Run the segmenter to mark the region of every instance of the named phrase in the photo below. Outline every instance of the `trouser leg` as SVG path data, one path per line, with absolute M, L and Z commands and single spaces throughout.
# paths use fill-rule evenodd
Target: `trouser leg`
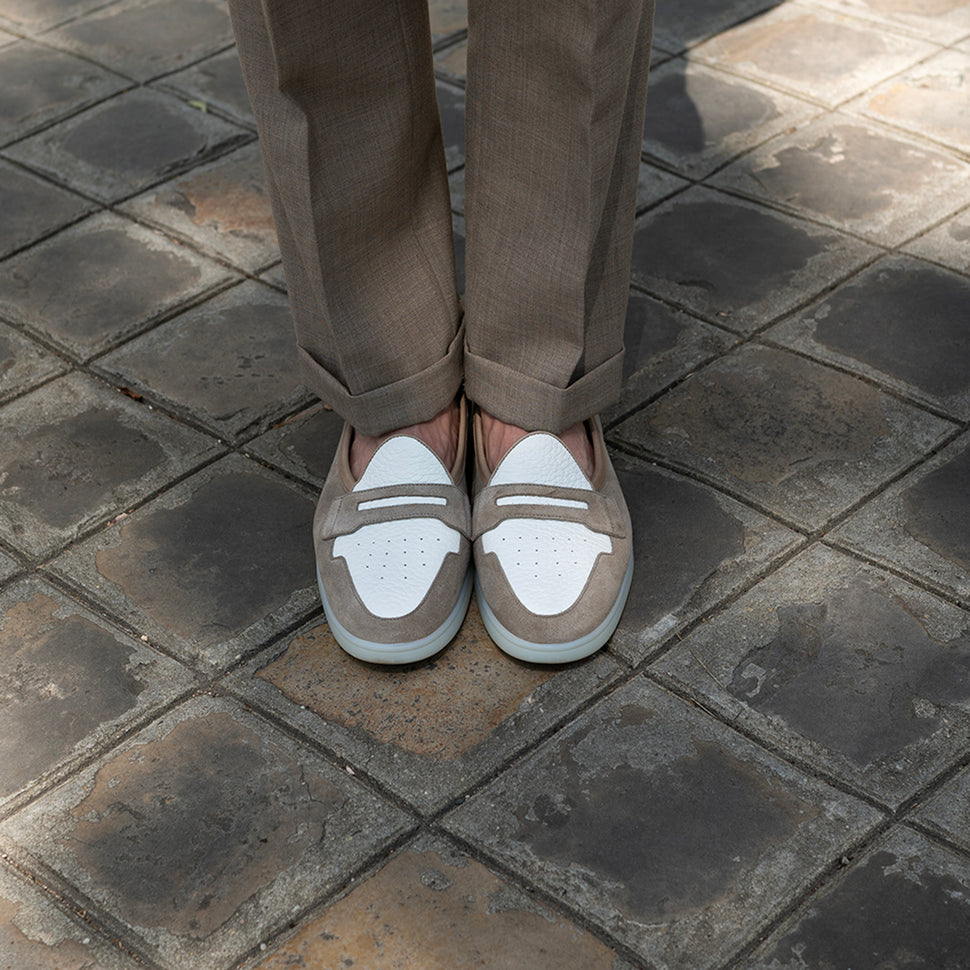
M 427 0 L 229 0 L 240 58 L 259 132 L 305 377 L 309 386 L 362 433 L 377 434 L 432 417 L 454 397 L 461 383 L 460 310 L 456 291 L 447 177 L 435 95 Z
M 630 260 L 654 0 L 470 0 L 467 97 L 465 378 L 468 397 L 500 419 L 529 428 L 559 432 L 611 404 L 619 394 L 622 368 L 622 332 L 628 295 Z

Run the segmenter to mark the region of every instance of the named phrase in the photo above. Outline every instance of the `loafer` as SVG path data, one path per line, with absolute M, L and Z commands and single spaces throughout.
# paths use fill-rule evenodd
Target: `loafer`
M 457 462 L 448 470 L 429 447 L 415 437 L 399 435 L 387 439 L 377 450 L 356 482 L 350 472 L 351 428 L 346 425 L 318 503 L 313 525 L 319 590 L 331 632 L 341 647 L 357 659 L 380 664 L 406 664 L 426 659 L 444 648 L 455 637 L 467 610 L 473 586 L 471 567 L 470 508 L 465 482 L 466 420 L 462 403 Z
M 594 471 L 590 480 L 562 442 L 554 434 L 533 432 L 516 443 L 490 473 L 485 459 L 480 415 L 475 417 L 476 471 L 472 531 L 477 599 L 485 627 L 499 648 L 517 659 L 537 663 L 561 663 L 583 659 L 600 649 L 614 632 L 629 593 L 633 572 L 632 530 L 628 509 L 606 449 L 599 419 L 587 423 L 593 447 Z

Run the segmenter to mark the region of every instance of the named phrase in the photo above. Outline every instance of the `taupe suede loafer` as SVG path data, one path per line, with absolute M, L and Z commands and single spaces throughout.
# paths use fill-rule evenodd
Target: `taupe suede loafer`
M 382 443 L 356 483 L 350 472 L 350 444 L 353 431 L 346 425 L 317 507 L 313 525 L 319 588 L 331 631 L 342 648 L 357 659 L 382 664 L 407 664 L 430 657 L 445 647 L 457 633 L 468 608 L 472 587 L 469 503 L 464 481 L 467 432 L 463 405 L 456 465 L 448 471 L 430 448 L 414 437 L 397 435 Z
M 530 433 L 514 445 L 490 473 L 485 459 L 480 416 L 475 417 L 476 480 L 472 531 L 478 604 L 486 629 L 499 648 L 515 658 L 536 663 L 560 663 L 578 660 L 600 650 L 615 630 L 629 592 L 633 573 L 632 530 L 627 506 L 606 449 L 598 418 L 588 424 L 594 452 L 593 480 L 588 479 L 564 444 L 554 435 L 542 432 Z

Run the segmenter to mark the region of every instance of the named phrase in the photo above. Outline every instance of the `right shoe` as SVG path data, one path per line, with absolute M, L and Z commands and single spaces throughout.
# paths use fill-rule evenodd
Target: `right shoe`
M 330 628 L 339 645 L 356 659 L 381 664 L 406 664 L 426 659 L 443 649 L 458 632 L 467 610 L 473 586 L 470 537 L 470 508 L 465 483 L 467 420 L 462 401 L 457 459 L 450 471 L 427 445 L 412 436 L 394 435 L 381 444 L 356 482 L 350 472 L 351 427 L 346 424 L 318 503 L 313 526 L 319 589 Z

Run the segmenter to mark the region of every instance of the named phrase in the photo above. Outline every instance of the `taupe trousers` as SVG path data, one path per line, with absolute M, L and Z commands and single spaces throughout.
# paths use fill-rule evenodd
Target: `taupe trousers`
M 427 0 L 229 0 L 249 96 L 255 112 L 307 384 L 359 431 L 374 435 L 430 418 L 447 405 L 464 381 L 467 396 L 497 418 L 531 429 L 557 432 L 603 409 L 617 397 L 654 0 L 469 0 L 468 65 L 466 100 L 466 288 L 464 313 L 456 290 L 448 184 L 435 93 Z

